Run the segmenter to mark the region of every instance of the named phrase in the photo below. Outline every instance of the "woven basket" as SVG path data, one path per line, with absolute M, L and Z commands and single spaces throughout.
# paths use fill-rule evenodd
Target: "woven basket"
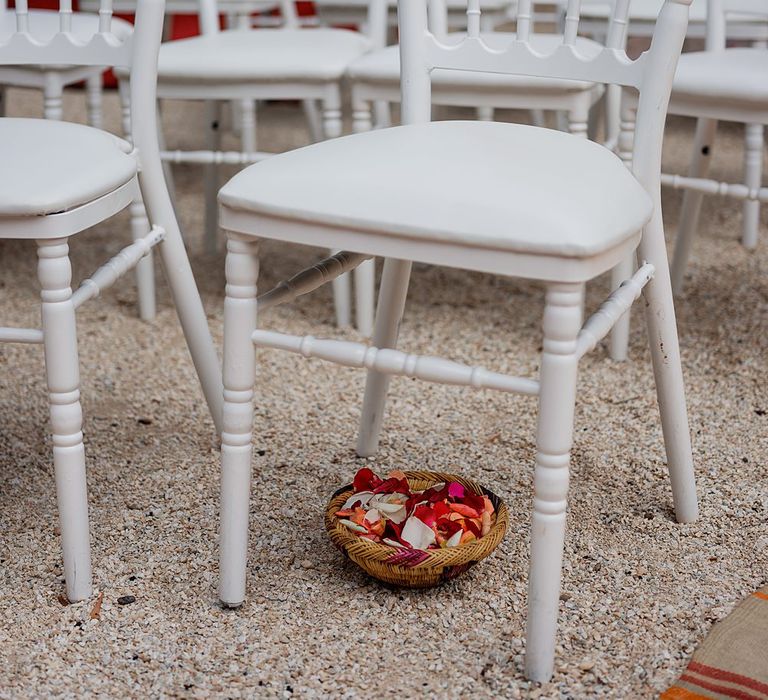
M 325 525 L 332 541 L 344 554 L 371 576 L 386 583 L 406 588 L 425 588 L 435 586 L 457 576 L 493 552 L 504 536 L 508 522 L 508 511 L 502 500 L 494 494 L 471 480 L 451 474 L 432 472 L 411 471 L 405 473 L 412 490 L 422 490 L 441 482 L 459 482 L 472 492 L 489 496 L 496 513 L 496 520 L 490 531 L 485 536 L 457 547 L 429 550 L 403 550 L 358 537 L 339 521 L 334 515 L 354 492 L 351 484 L 343 487 L 334 494 L 326 508 Z

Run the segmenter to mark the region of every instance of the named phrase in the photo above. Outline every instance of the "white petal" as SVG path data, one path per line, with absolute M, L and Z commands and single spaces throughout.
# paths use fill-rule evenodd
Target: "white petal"
M 370 509 L 364 517 L 364 520 L 372 524 L 380 520 L 381 516 L 378 510 L 374 509 Z
M 367 533 L 368 531 L 366 528 L 346 519 L 341 519 L 339 522 L 344 525 L 349 529 L 355 532 L 363 533 Z
M 398 542 L 388 538 L 384 538 L 380 541 L 383 543 L 396 548 L 406 548 L 402 544 Z
M 405 506 L 400 506 L 396 511 L 386 514 L 386 517 L 394 523 L 399 524 L 406 520 L 407 514 Z
M 458 530 L 446 541 L 445 546 L 448 547 L 454 547 L 459 545 L 460 541 L 463 532 L 462 530 Z
M 426 550 L 429 546 L 435 542 L 435 534 L 430 527 L 429 527 L 413 515 L 406 521 L 401 534 L 401 539 L 409 543 L 413 548 L 417 549 Z
M 359 502 L 362 507 L 366 506 L 371 499 L 374 495 L 373 492 L 367 491 L 362 491 L 349 497 L 348 499 L 342 507 L 341 510 L 345 510 L 351 508 L 355 503 Z

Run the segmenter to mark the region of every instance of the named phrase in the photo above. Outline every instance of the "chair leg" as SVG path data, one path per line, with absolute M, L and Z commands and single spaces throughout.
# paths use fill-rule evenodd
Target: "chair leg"
M 356 326 L 361 335 L 365 337 L 370 337 L 373 331 L 375 296 L 375 260 L 371 259 L 360 264 L 354 271 L 355 304 Z M 354 133 L 369 131 L 373 128 L 371 104 L 367 101 L 356 98 L 353 87 L 352 103 L 353 107 L 353 129 Z
M 153 258 L 153 253 L 151 249 L 143 259 L 136 265 L 135 272 L 137 291 L 139 316 L 142 320 L 149 321 L 156 317 L 156 297 Z M 140 192 L 130 206 L 131 231 L 133 240 L 143 237 L 150 228 L 141 194 Z M 118 88 L 121 104 L 122 127 L 125 138 L 132 141 L 132 136 L 129 83 L 120 81 Z
M 634 144 L 635 118 L 637 113 L 631 108 L 620 109 L 620 118 L 617 145 L 618 154 L 626 166 L 631 169 Z M 609 344 L 609 355 L 611 359 L 618 362 L 625 361 L 628 356 L 629 341 L 631 325 L 631 311 L 627 310 L 611 330 Z M 612 270 L 611 277 L 611 290 L 617 289 L 621 283 L 632 275 L 635 269 L 635 252 L 631 253 Z M 620 105 L 611 103 L 611 98 L 620 100 L 620 96 L 612 93 L 614 86 L 607 86 L 606 120 L 610 121 L 609 112 L 618 109 Z
M 763 150 L 764 146 L 764 127 L 760 124 L 746 124 L 745 129 L 745 147 L 744 180 L 746 186 L 750 189 L 759 189 L 762 183 Z M 756 200 L 744 200 L 742 214 L 742 243 L 747 249 L 752 250 L 757 246 L 759 229 L 760 202 Z
M 152 321 L 156 315 L 156 301 L 155 280 L 153 259 L 153 253 L 151 249 L 137 264 L 135 268 L 138 301 L 139 317 L 145 321 Z M 133 240 L 137 240 L 148 234 L 150 227 L 140 192 L 130 206 L 131 231 Z
M 659 201 L 653 216 L 646 228 L 638 250 L 638 259 L 652 263 L 655 268 L 655 276 L 644 288 L 646 322 L 651 353 L 676 517 L 679 522 L 693 522 L 697 519 L 698 509 L 690 434 L 689 429 L 675 312 Z
M 316 100 L 304 100 L 302 103 L 311 143 L 316 143 L 323 140 L 323 126 Z
M 89 77 L 86 82 L 86 100 L 89 125 L 96 128 L 102 128 L 103 124 L 102 99 L 102 74 Z
M 578 363 L 577 340 L 580 329 L 584 284 L 550 284 L 547 290 L 543 327 L 544 333 L 541 363 L 536 462 L 534 476 L 534 498 L 528 597 L 528 613 L 525 669 L 527 677 L 535 681 L 547 681 L 552 677 L 553 669 L 565 527 Z
M 349 273 L 345 273 L 333 280 L 332 285 L 337 326 L 342 327 L 350 326 L 351 321 L 351 286 Z M 340 95 L 337 90 L 331 90 L 323 101 L 323 107 L 322 116 L 324 136 L 328 139 L 339 137 L 342 132 L 342 116 Z M 335 250 L 331 253 L 339 252 Z
M 173 173 L 172 163 L 163 159 L 162 164 L 163 172 L 168 192 L 175 210 L 177 200 L 175 184 Z M 158 99 L 156 112 L 158 144 L 161 151 L 167 150 L 166 146 L 165 133 L 162 120 L 162 110 L 161 103 Z
M 679 225 L 676 238 L 671 270 L 671 279 L 673 292 L 678 295 L 682 292 L 684 277 L 694 237 L 698 228 L 698 222 L 703 196 L 701 192 L 685 191 L 683 199 Z M 716 120 L 706 119 L 698 119 L 696 129 L 693 155 L 689 168 L 689 176 L 699 178 L 705 178 L 708 173 L 717 125 Z
M 202 389 L 218 434 L 221 430 L 223 390 L 220 364 L 210 331 L 205 311 L 190 264 L 159 161 L 150 157 L 146 159 L 139 175 L 139 184 L 150 222 L 163 227 L 166 233 L 165 237 L 158 246 L 164 269 L 173 300 Z
M 219 599 L 228 607 L 240 606 L 245 598 L 248 530 L 252 451 L 253 400 L 255 373 L 255 350 L 252 338 L 257 318 L 256 288 L 259 270 L 258 241 L 228 232 L 226 266 L 226 293 L 224 305 L 224 398 L 221 455 L 220 558 Z
M 406 300 L 412 262 L 387 258 L 384 263 L 373 337 L 373 345 L 378 348 L 395 348 Z M 364 457 L 371 456 L 377 452 L 390 376 L 373 370 L 368 370 L 357 447 L 357 454 Z
M 257 121 L 256 102 L 253 100 L 242 100 L 239 102 L 240 110 L 240 128 L 241 150 L 246 153 L 254 153 L 257 149 L 257 133 L 256 135 Z
M 356 325 L 359 332 L 363 337 L 370 337 L 373 332 L 375 308 L 375 275 L 376 267 L 375 258 L 362 262 L 354 271 L 355 297 Z
M 478 121 L 493 121 L 495 111 L 493 107 L 485 106 L 480 106 L 476 108 L 476 117 Z
M 43 90 L 44 106 L 44 119 L 61 120 L 63 117 L 63 86 L 57 74 L 48 72 L 44 77 L 44 86 Z
M 52 241 L 38 241 L 38 276 L 41 288 L 43 338 L 53 446 L 53 455 L 67 596 L 72 603 L 88 598 L 91 593 L 91 570 L 87 491 L 80 397 L 79 365 L 75 314 L 71 288 L 71 269 L 66 238 Z
M 218 211 L 217 198 L 219 186 L 219 178 L 218 165 L 213 162 L 204 165 L 204 184 L 205 216 L 204 233 L 205 249 L 208 254 L 215 254 L 217 247 L 218 221 Z M 221 107 L 220 102 L 211 100 L 206 102 L 207 151 L 216 152 L 220 150 L 220 125 Z
M 631 316 L 629 309 L 620 318 L 612 328 L 609 341 L 609 355 L 612 360 L 620 362 L 626 360 L 628 356 Z M 611 289 L 616 290 L 623 282 L 631 277 L 635 271 L 635 255 L 632 253 L 614 267 L 611 273 Z

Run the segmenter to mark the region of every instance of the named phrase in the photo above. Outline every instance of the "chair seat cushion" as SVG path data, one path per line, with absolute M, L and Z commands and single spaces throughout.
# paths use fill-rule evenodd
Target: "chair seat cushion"
M 239 30 L 225 31 L 212 35 L 195 37 L 166 43 L 161 46 L 159 61 L 159 81 L 189 81 L 238 82 L 244 80 L 275 81 L 288 80 L 304 80 L 312 82 L 336 81 L 343 75 L 350 62 L 369 50 L 370 44 L 367 38 L 357 32 L 335 29 L 260 29 L 249 31 Z
M 220 191 L 219 200 L 223 207 L 348 229 L 525 253 L 574 257 L 589 256 L 616 247 L 640 231 L 653 212 L 650 197 L 618 158 L 600 145 L 565 133 L 523 125 L 489 122 L 444 121 L 379 130 L 331 140 L 278 155 L 241 171 Z
M 506 90 L 529 90 L 533 92 L 578 92 L 592 89 L 595 83 L 551 78 L 538 78 L 529 76 L 461 71 L 435 70 L 432 74 L 432 86 L 437 89 L 442 86 L 475 90 L 485 89 Z M 399 84 L 400 76 L 399 46 L 390 46 L 362 56 L 349 66 L 348 75 L 352 80 L 374 83 Z M 544 54 L 552 53 L 562 42 L 562 37 L 554 34 L 533 34 L 530 43 L 534 49 Z M 514 40 L 515 35 L 511 33 L 489 32 L 482 38 L 493 49 L 502 50 Z M 601 45 L 589 39 L 578 37 L 575 45 L 581 54 L 590 58 L 600 53 Z M 458 44 L 466 34 L 453 32 L 446 39 L 446 44 Z
M 756 48 L 729 48 L 721 51 L 709 51 L 685 53 L 681 56 L 674 80 L 672 102 L 681 98 L 689 100 L 738 104 L 765 109 L 768 99 L 768 50 Z
M 130 181 L 136 175 L 137 166 L 128 143 L 106 132 L 79 124 L 39 119 L 13 118 L 0 118 L 0 216 L 34 216 L 63 212 L 98 199 Z
M 34 9 L 29 11 L 29 22 L 30 32 L 35 39 L 44 42 L 51 40 L 60 30 L 60 20 L 58 11 Z M 76 12 L 72 13 L 72 33 L 80 41 L 86 42 L 98 31 L 99 23 L 99 17 L 97 13 Z M 16 30 L 16 16 L 14 11 L 10 10 L 5 12 L 0 12 L 0 41 L 6 41 Z M 113 17 L 111 29 L 117 37 L 124 38 L 130 35 L 133 29 L 131 23 Z

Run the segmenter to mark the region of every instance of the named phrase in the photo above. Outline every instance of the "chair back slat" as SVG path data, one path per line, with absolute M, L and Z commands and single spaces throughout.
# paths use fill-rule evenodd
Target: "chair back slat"
M 133 47 L 133 36 L 118 37 L 111 30 L 112 0 L 100 0 L 98 31 L 85 40 L 72 34 L 72 0 L 59 0 L 59 31 L 52 36 L 41 37 L 35 34 L 34 15 L 31 22 L 27 0 L 17 0 L 15 9 L 6 11 L 16 13 L 16 30 L 0 43 L 0 65 L 61 65 L 84 66 L 114 66 L 129 67 L 132 61 Z M 139 4 L 146 2 L 163 5 L 165 0 L 139 0 Z
M 71 32 L 72 20 L 72 4 L 71 0 L 59 0 L 59 11 L 60 31 L 63 33 L 67 33 Z
M 17 32 L 22 33 L 27 33 L 29 30 L 29 24 L 28 5 L 27 0 L 17 0 L 15 7 Z
M 582 43 L 578 39 L 581 0 L 569 0 L 560 44 L 549 53 L 543 53 L 530 42 L 530 0 L 518 0 L 518 29 L 506 46 L 489 45 L 480 32 L 479 1 L 465 0 L 471 26 L 466 37 L 458 42 L 440 40 L 428 27 L 426 0 L 398 0 L 399 13 L 403 117 L 403 123 L 429 122 L 431 111 L 431 75 L 434 70 L 472 71 L 580 81 L 591 83 L 621 86 L 639 91 L 636 134 L 633 162 L 635 174 L 650 193 L 659 189 L 662 138 L 665 115 L 677 62 L 687 29 L 690 0 L 666 0 L 660 12 L 649 49 L 633 61 L 623 47 L 630 0 L 616 0 L 605 45 Z M 729 2 L 753 2 L 757 0 L 725 0 Z
M 708 0 L 707 15 L 706 50 L 721 50 L 726 47 L 727 31 L 726 26 L 729 15 L 738 15 L 734 19 L 742 18 L 746 16 L 768 20 L 768 2 L 764 0 Z
M 518 41 L 527 42 L 531 33 L 532 17 L 532 0 L 519 0 L 518 5 L 516 32 L 516 37 Z
M 468 0 L 466 13 L 467 17 L 467 33 L 470 38 L 478 38 L 480 35 L 480 19 L 481 15 L 480 0 Z
M 113 12 L 112 5 L 112 0 L 102 0 L 99 9 L 99 33 L 109 33 L 111 30 L 111 24 Z
M 581 0 L 568 0 L 566 14 L 564 24 L 563 43 L 568 46 L 574 46 L 578 32 L 580 13 Z

